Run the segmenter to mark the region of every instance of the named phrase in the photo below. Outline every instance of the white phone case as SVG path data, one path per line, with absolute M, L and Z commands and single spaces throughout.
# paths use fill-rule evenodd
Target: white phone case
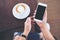
M 42 3 L 38 3 L 37 7 L 38 9 L 38 5 L 40 5 L 46 7 L 47 7 L 47 4 Z M 39 19 L 34 18 L 34 21 L 42 22 L 42 20 L 37 20 Z

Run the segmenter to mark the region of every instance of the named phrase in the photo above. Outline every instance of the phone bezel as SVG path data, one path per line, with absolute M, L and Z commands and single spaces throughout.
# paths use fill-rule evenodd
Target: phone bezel
M 47 4 L 42 3 L 38 3 L 36 10 L 37 12 L 38 5 L 40 5 L 46 7 L 47 7 Z M 34 17 L 34 21 L 42 22 L 43 21 L 35 18 Z

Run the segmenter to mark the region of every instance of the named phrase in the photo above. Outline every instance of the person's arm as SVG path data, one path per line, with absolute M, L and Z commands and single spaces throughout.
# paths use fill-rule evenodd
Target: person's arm
M 28 18 L 27 19 L 24 26 L 25 26 L 24 29 L 24 30 L 23 34 L 27 37 L 31 29 L 31 18 L 30 17 Z M 26 40 L 26 38 L 22 37 L 21 35 L 19 40 Z
M 43 21 L 41 22 L 36 22 L 39 26 L 43 34 L 43 37 L 47 40 L 55 40 L 51 33 L 50 32 L 47 28 L 47 24 L 46 26 L 47 20 L 47 10 L 46 10 L 43 17 Z
M 48 40 L 55 40 L 50 31 L 46 28 L 46 24 L 45 23 L 41 23 L 37 22 L 38 25 L 41 26 L 40 28 L 42 32 L 45 39 Z
M 20 36 L 18 35 L 13 39 L 16 40 L 26 40 L 27 37 L 31 29 L 31 17 L 30 17 L 28 18 L 27 18 L 25 23 L 24 26 L 24 30 L 23 34 L 22 32 L 23 36 L 21 34 Z
M 42 32 L 39 33 L 41 39 L 45 40 L 45 39 Z M 49 32 L 50 30 L 50 26 L 47 22 L 46 24 L 46 27 Z

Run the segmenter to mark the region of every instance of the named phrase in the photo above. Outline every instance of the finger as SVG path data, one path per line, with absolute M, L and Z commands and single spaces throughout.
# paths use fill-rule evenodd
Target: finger
M 34 18 L 36 14 L 36 9 L 33 16 Z
M 27 18 L 25 23 L 31 23 L 31 17 L 29 17 Z
M 35 12 L 36 14 L 36 9 Z
M 43 22 L 45 22 L 46 24 L 47 20 L 47 10 L 46 8 L 43 18 Z
M 31 17 L 29 17 L 28 20 L 29 23 L 31 23 Z
M 26 24 L 28 21 L 28 17 L 25 22 Z

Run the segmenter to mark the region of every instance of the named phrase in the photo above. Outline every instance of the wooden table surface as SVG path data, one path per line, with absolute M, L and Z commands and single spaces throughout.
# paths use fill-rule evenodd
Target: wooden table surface
M 38 0 L 0 0 L 0 33 L 1 31 L 0 36 L 1 40 L 6 40 L 4 39 L 8 40 L 12 40 L 12 38 L 14 31 L 17 31 L 17 29 L 21 31 L 22 31 L 23 24 L 22 26 L 23 22 L 24 24 L 25 19 L 21 20 L 19 20 L 13 17 L 12 12 L 13 11 L 11 11 L 14 5 L 21 2 L 27 3 L 31 8 L 31 14 L 29 15 L 33 15 L 34 10 L 36 9 L 37 1 Z M 39 0 L 39 2 L 44 2 L 48 4 L 48 9 L 47 7 L 48 11 L 48 23 L 50 23 L 51 29 L 51 33 L 55 36 L 56 36 L 58 40 L 60 40 L 60 0 Z M 21 28 L 21 29 L 20 30 L 20 28 Z M 13 31 L 13 29 L 14 29 L 14 30 Z M 6 30 L 7 30 L 7 31 L 6 32 Z M 3 31 L 3 32 L 2 33 L 2 31 Z
M 15 18 L 12 14 L 12 10 L 15 5 L 19 3 L 25 3 L 29 5 L 31 10 L 30 13 L 29 17 L 30 16 L 32 16 L 34 12 L 35 8 L 36 10 L 37 0 L 0 0 L 0 32 L 3 31 L 7 30 L 18 27 L 23 27 L 25 20 L 25 19 L 20 20 Z
M 32 16 L 36 8 L 37 4 L 37 0 L 0 0 L 0 40 L 12 40 L 13 38 L 14 31 L 15 33 L 17 31 L 22 32 L 24 28 L 24 23 L 26 19 L 27 18 L 20 20 L 16 19 L 12 14 L 12 10 L 15 5 L 19 3 L 25 3 L 29 5 L 31 10 L 30 13 L 29 17 L 30 16 Z

